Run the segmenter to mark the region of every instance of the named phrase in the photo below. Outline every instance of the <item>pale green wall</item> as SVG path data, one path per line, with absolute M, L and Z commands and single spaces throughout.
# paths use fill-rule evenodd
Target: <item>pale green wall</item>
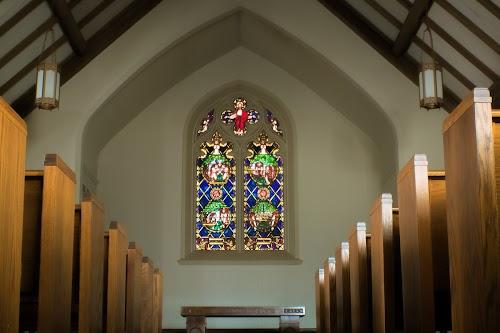
M 377 149 L 368 137 L 306 87 L 275 66 L 244 49 L 237 49 L 189 77 L 164 94 L 123 129 L 102 151 L 99 160 L 99 194 L 105 202 L 108 218 L 122 222 L 128 231 L 161 268 L 165 276 L 164 317 L 168 327 L 183 327 L 184 321 L 179 315 L 180 306 L 189 304 L 238 305 L 305 305 L 309 314 L 303 321 L 303 327 L 314 327 L 314 271 L 327 256 L 334 254 L 334 246 L 344 239 L 355 222 L 366 217 L 372 202 L 381 188 L 381 172 L 378 168 Z M 296 217 L 300 265 L 216 265 L 182 265 L 177 262 L 181 257 L 181 228 L 183 200 L 183 129 L 189 114 L 198 100 L 211 90 L 241 77 L 272 92 L 285 104 L 295 125 L 296 135 L 296 177 L 290 180 L 296 187 Z M 274 327 L 273 321 L 245 320 L 214 320 L 213 327 Z

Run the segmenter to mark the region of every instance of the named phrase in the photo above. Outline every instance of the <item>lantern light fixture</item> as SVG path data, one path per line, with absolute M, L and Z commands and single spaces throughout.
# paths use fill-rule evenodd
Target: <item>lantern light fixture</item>
M 443 104 L 443 77 L 441 65 L 435 60 L 435 56 L 431 31 L 427 25 L 423 33 L 423 40 L 425 44 L 425 35 L 428 33 L 431 52 L 428 56 L 431 58 L 424 61 L 424 53 L 422 50 L 421 64 L 419 74 L 419 95 L 420 107 L 428 110 L 440 108 Z
M 52 110 L 59 106 L 60 78 L 60 68 L 57 63 L 56 52 L 54 45 L 55 40 L 52 26 L 45 34 L 42 49 L 36 70 L 36 89 L 35 104 L 39 109 Z M 51 40 L 49 45 L 47 48 L 47 40 L 50 34 Z M 48 51 L 48 57 L 46 54 Z

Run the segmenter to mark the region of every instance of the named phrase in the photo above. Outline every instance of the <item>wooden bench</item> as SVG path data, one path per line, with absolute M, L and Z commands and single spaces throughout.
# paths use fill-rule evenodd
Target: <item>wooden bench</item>
M 446 208 L 446 192 L 444 172 L 428 172 L 428 163 L 425 155 L 416 154 L 398 174 L 399 224 L 400 237 L 404 319 L 406 332 L 424 332 L 451 329 L 451 305 L 449 283 Z
M 158 333 L 162 333 L 162 322 L 163 300 L 163 276 L 159 269 L 160 268 L 155 268 L 154 273 L 154 277 L 153 300 L 153 332 Z
M 20 317 L 20 330 L 44 332 L 66 332 L 71 330 L 71 307 L 73 256 L 75 193 L 75 173 L 56 155 L 50 154 L 45 157 L 44 171 L 27 171 L 25 178 L 25 196 L 24 203 L 23 238 Z
M 498 173 L 495 178 L 495 153 L 495 146 L 498 147 L 498 141 L 494 142 L 491 106 L 491 99 L 488 89 L 476 88 L 471 95 L 462 101 L 444 122 L 443 127 L 447 196 L 448 241 L 450 258 L 450 275 L 452 294 L 452 324 L 454 332 L 494 332 L 498 330 L 498 313 L 500 313 L 498 298 L 499 292 L 499 267 L 500 257 L 498 248 L 500 241 L 497 189 Z M 495 136 L 498 127 L 495 123 Z
M 340 246 L 337 247 L 336 252 L 336 269 L 335 267 L 336 276 L 337 320 L 337 331 L 344 332 L 350 332 L 352 327 L 351 322 L 351 309 L 350 278 L 349 255 L 349 242 L 342 242 Z
M 140 332 L 142 292 L 142 264 L 143 256 L 142 249 L 134 242 L 130 242 L 128 247 L 127 262 L 126 296 L 126 332 Z
M 21 282 L 21 267 L 23 220 L 24 181 L 25 169 L 26 141 L 27 132 L 25 123 L 9 105 L 0 96 L 0 194 L 0 241 L 0 265 L 1 269 L 0 280 L 0 295 L 11 295 L 7 297 L 0 297 L 0 331 L 8 333 L 18 332 Z
M 496 193 L 497 207 L 500 208 L 500 109 L 492 110 L 492 129 L 494 144 L 495 171 L 496 187 Z
M 287 307 L 240 307 L 196 306 L 186 306 L 181 308 L 181 315 L 186 318 L 186 333 L 206 333 L 206 317 L 280 317 L 280 322 L 279 326 L 280 332 L 300 332 L 299 322 L 299 318 L 305 315 L 305 307 L 301 306 Z
M 315 296 L 316 304 L 316 330 L 319 332 L 323 332 L 326 326 L 325 319 L 326 321 L 325 310 L 325 291 L 324 287 L 325 279 L 324 269 L 318 269 L 315 275 L 315 286 L 316 298 Z
M 336 292 L 335 259 L 334 257 L 329 257 L 324 263 L 324 292 L 325 302 L 324 308 L 325 326 L 324 333 L 333 333 L 336 327 Z
M 370 214 L 370 219 L 372 231 L 371 246 L 372 288 L 373 332 L 378 333 L 391 333 L 404 330 L 403 323 L 402 283 L 401 278 L 401 263 L 399 237 L 399 210 L 393 207 L 393 200 L 391 194 L 383 193 L 375 202 Z
M 350 282 L 351 304 L 351 314 L 352 332 L 371 332 L 372 328 L 371 285 L 371 270 L 370 259 L 371 235 L 367 233 L 366 223 L 360 221 L 353 229 L 349 237 L 349 258 Z
M 104 261 L 104 291 L 103 304 L 105 311 L 103 318 L 105 322 L 103 326 L 106 327 L 106 333 L 120 332 L 121 333 L 125 331 L 126 277 L 127 256 L 128 244 L 127 235 L 124 229 L 116 222 L 111 222 L 109 229 L 105 234 L 104 239 L 104 246 L 105 250 Z
M 154 319 L 153 315 L 154 283 L 154 266 L 152 261 L 147 257 L 143 257 L 142 265 L 141 278 L 141 318 L 141 333 L 150 333 L 153 329 L 153 323 Z
M 94 197 L 88 197 L 83 200 L 81 204 L 75 207 L 75 225 L 73 253 L 73 291 L 72 302 L 73 306 L 72 313 L 72 329 L 79 332 L 98 332 L 103 330 L 102 324 L 103 310 L 103 295 L 104 283 L 103 279 L 104 249 L 103 237 L 104 233 L 104 210 L 102 205 Z

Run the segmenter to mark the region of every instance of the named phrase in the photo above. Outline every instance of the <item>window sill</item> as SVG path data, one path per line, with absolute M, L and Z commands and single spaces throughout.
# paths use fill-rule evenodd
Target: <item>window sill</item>
M 184 257 L 178 260 L 178 263 L 182 265 L 204 265 L 202 264 L 238 265 L 298 265 L 302 264 L 302 260 L 285 251 L 281 252 L 269 252 L 265 251 L 256 253 L 254 252 L 250 253 L 242 252 L 208 252 L 194 251 Z

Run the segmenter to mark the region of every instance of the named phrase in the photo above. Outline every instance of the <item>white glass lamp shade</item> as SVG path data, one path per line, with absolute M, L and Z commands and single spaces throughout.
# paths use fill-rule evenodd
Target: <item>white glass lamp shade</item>
M 441 67 L 436 63 L 432 62 L 423 64 L 419 73 L 419 86 L 420 106 L 426 109 L 435 109 L 441 107 L 443 103 L 443 94 L 442 71 Z
M 59 103 L 60 75 L 59 68 L 57 64 L 44 62 L 37 66 L 36 85 L 36 95 L 35 104 L 38 108 L 47 110 L 51 110 L 58 107 Z

